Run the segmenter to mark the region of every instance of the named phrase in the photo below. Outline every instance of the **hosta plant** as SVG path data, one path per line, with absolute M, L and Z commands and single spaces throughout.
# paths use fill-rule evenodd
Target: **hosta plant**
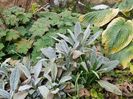
M 108 8 L 104 10 L 95 11 L 88 13 L 83 16 L 80 17 L 80 19 L 84 24 L 88 24 L 89 23 L 93 24 L 98 27 L 103 28 L 104 30 L 102 34 L 102 44 L 104 48 L 105 54 L 112 59 L 116 59 L 120 61 L 121 64 L 124 68 L 129 67 L 130 67 L 131 72 L 133 72 L 133 67 L 132 63 L 133 55 L 132 45 L 133 35 L 133 23 L 132 19 L 133 19 L 132 13 L 133 9 L 133 1 L 131 0 L 121 0 L 117 5 L 112 8 Z M 105 28 L 106 26 L 106 30 Z

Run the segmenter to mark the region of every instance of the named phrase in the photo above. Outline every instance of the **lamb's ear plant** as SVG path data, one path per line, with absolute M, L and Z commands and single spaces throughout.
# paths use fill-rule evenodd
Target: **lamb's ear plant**
M 78 92 L 78 87 L 79 83 L 84 85 L 84 88 L 86 83 L 80 83 L 78 79 L 80 79 L 80 77 L 84 77 L 84 81 L 85 80 L 91 84 L 92 82 L 95 83 L 97 82 L 104 88 L 108 91 L 121 95 L 121 91 L 114 85 L 113 85 L 108 82 L 101 80 L 100 79 L 100 78 L 103 72 L 104 73 L 108 72 L 117 66 L 118 62 L 119 61 L 111 61 L 107 58 L 106 58 L 94 49 L 93 50 L 90 46 L 96 39 L 100 34 L 100 32 L 96 33 L 93 36 L 91 33 L 90 26 L 84 31 L 86 32 L 82 32 L 81 27 L 79 23 L 76 23 L 74 30 L 74 34 L 72 31 L 68 30 L 70 34 L 70 36 L 71 37 L 60 34 L 58 34 L 62 39 L 53 38 L 58 41 L 53 48 L 51 47 L 43 48 L 41 49 L 42 53 L 42 55 L 38 62 L 37 62 L 35 66 L 32 66 L 30 61 L 29 58 L 23 58 L 25 59 L 19 61 L 12 65 L 8 63 L 9 59 L 8 59 L 3 63 L 1 64 L 0 71 L 1 75 L 2 75 L 0 79 L 1 83 L 0 90 L 0 96 L 2 96 L 2 98 L 13 99 L 18 99 L 18 97 L 22 97 L 22 99 L 30 99 L 28 98 L 37 99 L 55 99 L 53 98 L 62 99 L 67 98 L 67 95 L 71 95 L 70 91 L 66 91 L 67 86 L 71 83 L 72 85 L 76 85 L 76 87 L 68 86 L 73 88 L 73 92 Z M 77 80 L 73 80 L 74 74 L 78 75 Z M 109 85 L 111 87 L 106 87 Z
M 96 32 L 98 33 L 94 33 L 93 36 L 90 29 L 90 25 L 89 24 L 87 28 L 84 33 L 83 31 L 82 33 L 81 27 L 79 23 L 78 22 L 75 26 L 74 30 L 74 34 L 72 31 L 68 30 L 69 34 L 70 32 L 70 37 L 61 34 L 57 34 L 62 38 L 61 40 L 57 39 L 56 40 L 60 43 L 58 43 L 56 48 L 57 48 L 59 52 L 60 52 L 64 55 L 69 56 L 69 62 L 67 58 L 65 59 L 68 61 L 67 64 L 71 63 L 72 64 L 76 64 L 72 66 L 74 66 L 78 69 L 80 76 L 78 79 L 82 79 L 80 83 L 85 81 L 86 82 L 82 84 L 85 85 L 89 85 L 93 83 L 97 82 L 104 88 L 108 91 L 112 92 L 119 95 L 122 95 L 121 91 L 114 85 L 110 84 L 109 82 L 100 80 L 103 73 L 107 73 L 115 68 L 119 63 L 119 61 L 115 60 L 111 61 L 107 58 L 103 56 L 100 52 L 97 51 L 96 47 L 91 48 L 91 46 L 90 45 L 100 36 L 101 32 L 101 31 Z M 108 85 L 112 85 L 110 90 L 106 86 L 102 86 L 103 82 L 104 83 L 108 86 Z M 83 69 L 81 67 L 82 65 Z

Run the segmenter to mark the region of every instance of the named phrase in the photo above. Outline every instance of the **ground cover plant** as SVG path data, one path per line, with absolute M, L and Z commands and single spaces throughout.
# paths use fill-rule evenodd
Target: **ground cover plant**
M 8 9 L 0 9 L 0 99 L 22 99 L 128 99 L 133 98 L 133 75 L 132 56 L 132 52 L 133 14 L 133 0 L 101 0 L 103 1 L 95 0 L 45 0 L 30 0 L 28 1 L 24 0 L 20 1 L 18 0 L 14 0 L 16 1 L 15 5 L 18 5 L 22 7 L 13 6 L 12 8 L 6 7 Z M 91 5 L 94 3 L 99 5 Z M 104 4 L 99 4 L 100 1 Z
M 50 36 L 53 36 L 57 34 L 55 33 L 66 33 L 66 30 L 71 28 L 77 20 L 79 15 L 75 13 L 71 13 L 70 11 L 66 10 L 65 11 L 58 14 L 58 13 L 46 11 L 36 12 L 38 13 L 34 14 L 30 12 L 24 12 L 26 11 L 22 8 L 18 7 L 13 7 L 6 10 L 2 11 L 0 21 L 1 26 L 0 31 L 0 42 L 1 40 L 0 47 L 0 59 L 6 58 L 7 57 L 11 57 L 15 59 L 18 59 L 26 55 L 28 55 L 28 53 L 32 53 L 30 55 L 35 62 L 36 58 L 36 57 L 40 55 L 40 48 L 41 48 L 54 45 L 54 40 L 52 40 Z
M 122 95 L 122 93 L 118 87 L 117 86 L 112 84 L 107 81 L 102 80 L 101 77 L 103 73 L 106 73 L 114 69 L 120 63 L 116 60 L 112 60 L 112 61 L 105 57 L 99 52 L 97 51 L 95 47 L 91 48 L 90 45 L 100 36 L 101 32 L 101 31 L 98 32 L 91 36 L 91 32 L 90 27 L 89 25 L 85 31 L 86 32 L 82 32 L 79 22 L 75 25 L 74 32 L 68 30 L 70 37 L 62 34 L 57 34 L 63 39 L 59 39 L 52 37 L 58 41 L 55 45 L 54 47 L 50 47 L 44 48 L 41 49 L 42 53 L 42 58 L 40 59 L 39 60 L 35 66 L 31 66 L 31 61 L 27 59 L 26 58 L 21 61 L 15 62 L 17 63 L 13 65 L 15 66 L 9 64 L 9 60 L 8 58 L 5 62 L 1 63 L 1 84 L 0 95 L 4 98 L 12 99 L 17 99 L 19 95 L 22 99 L 27 99 L 31 98 L 36 99 L 34 98 L 40 99 L 44 98 L 45 99 L 52 99 L 57 97 L 57 99 L 68 98 L 70 97 L 75 98 L 79 98 L 79 90 L 95 83 L 106 89 L 108 91 L 114 93 L 118 95 Z M 71 95 L 76 95 L 74 96 Z

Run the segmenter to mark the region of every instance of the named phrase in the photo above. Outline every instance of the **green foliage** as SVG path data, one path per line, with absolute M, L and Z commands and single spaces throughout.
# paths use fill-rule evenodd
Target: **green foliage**
M 60 13 L 51 12 L 45 11 L 38 12 L 33 15 L 31 14 L 33 13 L 25 12 L 26 11 L 22 8 L 16 7 L 12 7 L 2 12 L 2 18 L 0 18 L 1 22 L 0 34 L 0 38 L 1 44 L 6 45 L 4 47 L 1 45 L 2 46 L 0 50 L 0 59 L 6 57 L 11 57 L 17 59 L 28 54 L 30 54 L 31 57 L 34 62 L 37 61 L 36 58 L 36 57 L 40 55 L 40 49 L 45 47 L 52 46 L 53 46 L 55 41 L 50 37 L 52 36 L 56 37 L 56 33 L 66 33 L 66 30 L 71 28 L 77 20 L 77 18 L 79 15 L 75 13 L 71 13 L 70 11 L 65 10 L 64 12 Z M 6 55 L 3 54 L 6 53 Z
M 108 72 L 115 68 L 118 64 L 118 61 L 114 60 L 115 61 L 110 61 L 109 59 L 105 57 L 95 49 L 93 49 L 89 46 L 100 36 L 100 32 L 96 33 L 92 35 L 90 28 L 90 26 L 89 25 L 85 31 L 86 32 L 82 32 L 81 27 L 79 23 L 78 22 L 75 26 L 74 31 L 68 30 L 70 35 L 70 37 L 62 34 L 58 34 L 61 39 L 59 39 L 52 37 L 58 41 L 54 46 L 55 47 L 49 47 L 43 48 L 41 49 L 42 53 L 42 56 L 35 66 L 32 66 L 30 61 L 29 58 L 25 58 L 21 61 L 19 61 L 14 64 L 9 63 L 10 59 L 7 59 L 5 62 L 1 63 L 0 69 L 1 73 L 1 78 L 2 86 L 4 86 L 0 88 L 0 94 L 2 98 L 6 98 L 11 99 L 11 98 L 16 99 L 21 96 L 22 98 L 23 99 L 30 99 L 28 98 L 37 99 L 35 98 L 43 99 L 41 98 L 48 99 L 46 98 L 52 99 L 56 98 L 59 99 L 63 99 L 67 98 L 68 93 L 70 97 L 71 93 L 72 92 L 76 93 L 77 96 L 81 87 L 82 88 L 86 86 L 85 84 L 89 85 L 96 84 L 96 81 L 104 88 L 108 91 L 112 92 L 116 94 L 121 95 L 121 92 L 116 86 L 109 83 L 100 79 L 100 74 Z M 111 89 L 104 85 L 109 85 L 113 88 Z M 11 86 L 6 88 L 5 84 Z M 87 83 L 82 83 L 85 79 Z M 69 87 L 69 91 L 67 91 L 67 86 Z M 77 76 L 75 80 L 75 74 L 75 72 Z M 73 91 L 70 90 L 71 87 Z
M 132 10 L 133 8 L 133 1 L 131 0 L 122 0 L 122 2 L 118 5 L 118 9 L 119 8 L 121 12 L 128 12 Z
M 95 26 L 104 26 L 104 30 L 102 34 L 102 44 L 104 48 L 104 50 L 107 56 L 108 56 L 112 59 L 115 59 L 120 60 L 120 63 L 124 68 L 129 67 L 131 68 L 131 73 L 133 67 L 131 62 L 133 58 L 132 52 L 133 50 L 131 50 L 132 48 L 133 32 L 133 24 L 132 17 L 133 1 L 131 0 L 121 0 L 123 1 L 119 2 L 115 8 L 111 8 L 103 10 L 91 12 L 87 14 L 83 17 L 79 18 L 82 20 L 80 21 L 86 22 L 91 21 L 91 18 L 95 20 L 92 20 L 92 21 Z M 108 19 L 105 18 L 109 15 L 115 15 L 112 18 L 112 19 L 108 17 Z M 110 11 L 108 11 L 112 9 L 117 12 L 115 13 Z M 101 25 L 96 25 L 99 24 L 103 23 L 106 22 L 105 24 Z M 98 15 L 98 18 L 95 18 L 95 16 L 97 17 Z M 114 17 L 117 16 L 116 18 Z M 105 28 L 106 26 L 106 30 Z M 109 12 L 106 12 L 107 11 Z M 102 21 L 99 21 L 100 20 Z M 110 21 L 112 22 L 109 22 Z
M 80 20 L 82 22 L 84 22 L 84 24 L 90 23 L 96 25 L 94 26 L 99 26 L 99 27 L 103 26 L 109 22 L 118 14 L 119 10 L 117 9 L 112 9 L 114 8 L 110 9 L 107 9 L 98 11 L 94 11 L 86 14 L 83 16 L 83 19 L 81 15 Z
M 127 46 L 132 41 L 133 37 L 133 22 L 131 20 L 127 20 L 127 21 L 123 18 L 121 17 L 117 17 L 119 18 L 116 18 L 110 22 L 110 23 L 102 34 L 102 42 L 104 46 L 104 48 L 106 52 L 106 53 L 111 54 L 117 53 L 118 52 Z

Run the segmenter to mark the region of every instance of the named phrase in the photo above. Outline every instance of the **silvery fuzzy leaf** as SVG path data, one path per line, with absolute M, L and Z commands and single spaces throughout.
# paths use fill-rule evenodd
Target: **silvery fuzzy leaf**
M 117 86 L 110 83 L 106 81 L 101 80 L 97 82 L 99 83 L 99 85 L 104 88 L 108 91 L 118 95 L 122 95 L 122 92 L 121 91 Z
M 68 31 L 71 37 L 74 42 L 77 42 L 77 38 L 72 31 L 68 29 Z M 73 44 L 72 43 L 72 45 L 73 45 Z
M 63 40 L 62 40 L 57 44 L 56 45 L 56 49 L 60 52 L 64 54 L 68 54 L 70 50 L 70 48 L 69 48 L 67 43 Z
M 55 82 L 51 84 L 53 87 L 60 85 L 59 84 Z
M 107 72 L 108 72 L 114 69 L 114 67 L 115 69 L 117 65 L 118 67 L 119 61 L 115 60 L 113 61 L 111 61 L 104 63 L 105 64 L 101 66 L 103 67 L 99 68 L 101 69 L 97 71 L 100 72 L 104 72 L 102 73 Z
M 4 98 L 5 99 L 10 99 L 10 94 L 6 91 L 2 89 L 0 89 L 0 96 L 2 96 L 2 99 Z
M 0 89 L 4 89 L 6 84 L 5 81 L 4 82 L 1 78 L 0 83 Z
M 1 65 L 4 65 L 11 60 L 11 58 L 7 58 Z
M 53 36 L 49 36 L 55 40 L 55 41 L 59 42 L 61 41 L 57 38 Z
M 90 57 L 90 62 L 92 66 L 97 62 L 97 56 L 95 52 L 91 52 Z
M 81 33 L 77 36 L 77 42 L 75 42 L 75 43 L 83 41 L 82 40 L 84 35 L 85 34 Z
M 31 62 L 29 57 L 24 57 L 22 61 L 22 62 L 24 65 L 25 66 L 29 68 L 31 66 Z
M 81 43 L 77 42 L 73 45 L 73 48 L 74 50 L 78 48 L 80 44 Z
M 73 59 L 77 59 L 78 58 L 82 55 L 84 54 L 84 53 L 78 50 L 75 50 L 71 53 L 73 54 L 72 57 Z
M 82 33 L 81 26 L 79 22 L 78 21 L 75 25 L 74 30 L 74 34 L 77 38 L 79 34 Z
M 72 77 L 70 76 L 63 76 L 59 82 L 59 84 L 64 83 L 67 81 L 72 79 Z
M 21 99 L 25 99 L 28 94 L 28 92 L 24 91 L 23 92 L 19 92 L 14 94 L 13 99 Z M 18 97 L 19 97 L 20 98 L 18 98 Z
M 55 88 L 57 89 L 51 91 L 52 94 L 57 94 L 58 93 L 60 89 L 59 88 Z
M 19 81 L 20 81 L 20 72 L 18 68 L 15 68 L 12 72 L 10 78 L 10 87 L 12 92 L 13 92 L 17 89 Z
M 37 88 L 39 89 L 39 90 L 44 99 L 48 99 L 48 94 L 49 96 L 50 90 L 44 85 Z
M 81 62 L 81 66 L 88 72 L 88 70 L 87 66 L 85 62 Z
M 109 8 L 109 6 L 102 4 L 98 5 L 97 5 L 91 8 L 92 9 L 96 10 L 100 10 Z
M 89 45 L 93 43 L 101 34 L 101 32 L 98 32 L 96 33 L 90 37 L 86 44 Z
M 17 65 L 19 69 L 23 72 L 28 79 L 31 79 L 31 75 L 30 72 L 27 67 L 20 63 L 17 64 Z
M 40 78 L 35 79 L 34 85 L 36 86 L 43 78 L 44 77 L 40 77 Z
M 44 56 L 45 56 L 50 59 L 55 59 L 56 58 L 56 54 L 55 50 L 51 47 L 47 47 L 49 48 L 45 48 L 41 49 L 42 52 Z
M 84 34 L 83 38 L 81 42 L 83 43 L 87 40 L 91 33 L 90 26 L 89 24 L 87 27 L 87 28 L 83 34 Z
M 28 90 L 33 87 L 30 85 L 22 85 L 24 86 L 20 86 L 18 90 L 19 91 L 23 91 Z
M 59 35 L 62 39 L 63 37 L 63 41 L 64 40 L 72 45 L 73 45 L 74 42 L 68 37 L 62 34 L 59 34 L 58 32 L 58 37 Z
M 48 66 L 44 68 L 44 74 L 49 74 L 51 70 L 49 63 L 50 64 L 49 62 L 47 65 Z
M 55 81 L 57 76 L 57 71 L 58 73 L 57 69 L 57 65 L 55 63 L 51 62 L 50 64 L 51 72 L 52 80 Z
M 43 66 L 42 61 L 44 60 L 40 60 L 35 66 L 33 70 L 34 71 L 34 75 L 35 79 L 37 79 L 42 69 L 42 64 Z

